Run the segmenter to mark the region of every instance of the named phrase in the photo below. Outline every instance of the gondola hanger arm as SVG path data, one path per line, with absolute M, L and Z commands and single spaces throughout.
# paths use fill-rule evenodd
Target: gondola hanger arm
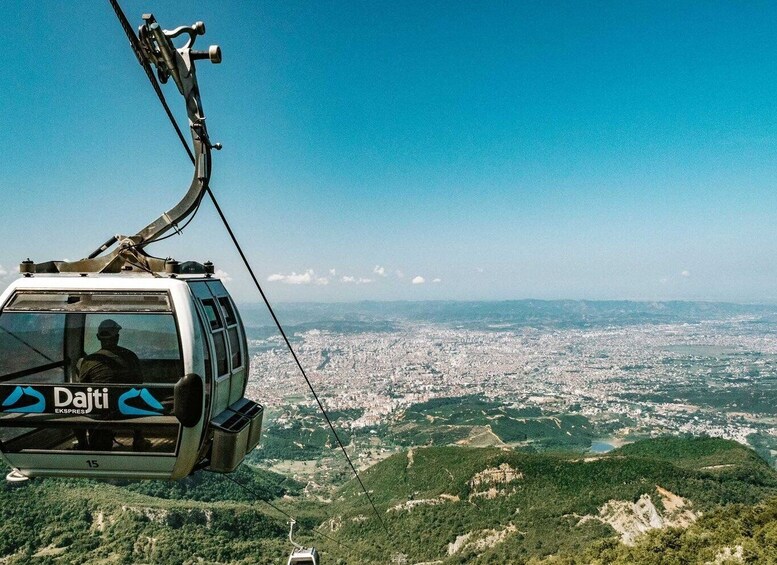
M 187 149 L 194 165 L 194 174 L 188 189 L 180 201 L 134 235 L 126 236 L 119 234 L 113 236 L 85 258 L 77 261 L 50 261 L 43 263 L 25 262 L 23 273 L 52 273 L 63 272 L 102 273 L 117 272 L 129 268 L 158 272 L 165 269 L 164 260 L 149 257 L 142 251 L 145 246 L 159 240 L 170 230 L 177 230 L 177 226 L 195 212 L 207 190 L 211 175 L 211 149 L 221 149 L 220 144 L 212 144 L 209 137 L 198 84 L 195 61 L 208 59 L 213 63 L 221 63 L 221 49 L 213 44 L 207 51 L 198 51 L 193 49 L 197 37 L 205 33 L 205 26 L 201 21 L 189 26 L 180 26 L 170 31 L 162 29 L 152 14 L 143 14 L 143 22 L 136 35 L 121 13 L 120 19 L 135 54 L 152 82 L 169 115 L 173 119 L 157 81 L 164 84 L 171 78 L 184 99 L 193 146 Z M 176 48 L 172 40 L 182 36 L 187 36 L 183 47 Z M 119 247 L 108 253 L 117 242 Z M 156 68 L 156 78 L 151 68 Z
M 143 14 L 144 24 L 139 27 L 138 40 L 141 56 L 146 63 L 155 67 L 160 82 L 166 83 L 171 77 L 184 98 L 193 145 L 194 175 L 189 189 L 180 202 L 130 238 L 134 243 L 134 247 L 140 248 L 158 239 L 193 212 L 204 195 L 211 176 L 211 148 L 220 149 L 219 145 L 212 145 L 209 138 L 196 74 L 195 61 L 207 59 L 214 63 L 221 63 L 221 49 L 217 46 L 211 46 L 208 51 L 195 51 L 193 47 L 197 37 L 205 33 L 205 26 L 201 21 L 189 26 L 180 26 L 171 31 L 163 30 L 152 14 Z M 189 36 L 183 47 L 176 48 L 172 40 L 183 35 Z

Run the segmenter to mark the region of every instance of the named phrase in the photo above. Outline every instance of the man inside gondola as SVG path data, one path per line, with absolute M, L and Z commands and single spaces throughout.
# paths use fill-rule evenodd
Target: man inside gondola
M 143 380 L 140 362 L 136 354 L 130 350 L 118 345 L 121 327 L 117 322 L 111 319 L 105 319 L 98 326 L 97 338 L 102 346 L 98 351 L 87 356 L 80 361 L 78 367 L 80 383 L 107 383 L 131 385 L 142 384 Z M 86 430 L 79 430 L 76 435 L 79 449 L 85 449 L 105 451 L 112 449 L 114 438 L 114 430 L 104 427 L 99 427 Z M 141 450 L 148 447 L 148 443 L 142 436 L 139 430 L 135 430 L 133 441 L 133 450 Z

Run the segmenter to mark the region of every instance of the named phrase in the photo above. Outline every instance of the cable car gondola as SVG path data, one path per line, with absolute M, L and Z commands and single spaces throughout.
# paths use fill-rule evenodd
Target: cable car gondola
M 319 565 L 319 557 L 317 549 L 314 547 L 307 548 L 300 545 L 293 540 L 293 531 L 296 521 L 292 519 L 290 522 L 289 539 L 294 548 L 287 561 L 287 565 Z
M 293 550 L 288 560 L 287 565 L 319 565 L 319 558 L 317 550 L 314 547 L 308 548 L 301 547 Z
M 198 89 L 194 61 L 200 59 L 221 60 L 220 48 L 213 46 L 205 53 L 191 49 L 197 36 L 206 33 L 203 23 L 162 31 L 152 15 L 146 15 L 133 49 L 148 73 L 153 63 L 162 82 L 172 78 L 185 100 L 193 142 L 195 174 L 183 200 L 132 237 L 115 236 L 82 261 L 22 262 L 20 269 L 22 276 L 0 295 L 0 452 L 15 478 L 41 476 L 178 479 L 200 468 L 231 473 L 260 440 L 263 407 L 244 396 L 250 369 L 245 332 L 236 306 L 210 263 L 179 262 L 150 257 L 143 250 L 196 211 L 207 189 L 211 173 L 210 144 Z M 171 39 L 187 35 L 186 45 L 176 50 Z

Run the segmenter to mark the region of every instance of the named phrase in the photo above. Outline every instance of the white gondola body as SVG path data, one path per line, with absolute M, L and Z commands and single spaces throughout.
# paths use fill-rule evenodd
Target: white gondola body
M 232 299 L 218 278 L 201 276 L 151 276 L 143 273 L 108 274 L 36 276 L 17 279 L 0 297 L 0 450 L 6 464 L 26 476 L 74 476 L 104 478 L 178 479 L 203 466 L 220 472 L 232 472 L 259 440 L 263 408 L 244 397 L 250 368 L 244 328 Z M 121 346 L 135 346 L 142 369 L 142 379 L 126 383 L 79 382 L 79 363 L 99 346 L 93 334 L 97 323 L 114 318 L 124 326 Z M 109 450 L 96 451 L 79 443 L 79 435 L 96 429 L 112 431 L 114 442 Z
M 289 557 L 287 565 L 319 565 L 319 559 L 317 550 L 314 548 L 296 548 Z

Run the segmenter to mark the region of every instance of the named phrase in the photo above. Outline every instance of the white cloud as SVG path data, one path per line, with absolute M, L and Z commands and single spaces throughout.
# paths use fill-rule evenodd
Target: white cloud
M 434 278 L 432 281 L 432 283 L 440 283 L 441 281 L 441 279 L 439 278 Z
M 382 277 L 386 277 L 386 272 L 384 267 L 376 265 L 373 270 L 373 274 L 374 273 Z
M 683 270 L 680 275 L 686 278 L 690 277 L 690 271 L 686 270 Z
M 401 270 L 397 269 L 395 272 L 396 276 L 400 279 L 404 278 L 404 274 Z
M 283 282 L 290 284 L 310 284 L 313 279 L 313 272 L 309 270 L 304 273 L 298 274 L 293 271 L 290 275 L 286 275 L 283 279 Z
M 282 282 L 286 284 L 299 285 L 306 285 L 310 284 L 321 285 L 326 285 L 329 283 L 329 279 L 322 277 L 318 277 L 312 269 L 308 269 L 303 273 L 292 272 L 291 274 L 283 274 L 279 273 L 270 275 L 267 280 L 270 282 Z
M 425 283 L 425 279 L 421 276 L 417 276 L 412 279 L 412 284 L 416 285 L 419 284 L 423 284 Z
M 330 276 L 336 276 L 336 269 L 334 268 L 330 268 L 329 271 Z
M 373 282 L 373 280 L 368 278 L 348 276 L 344 276 L 340 278 L 342 282 L 348 284 L 368 284 Z
M 225 271 L 221 269 L 216 269 L 214 276 L 224 282 L 228 282 L 232 280 L 231 276 Z
M 1 264 L 0 266 L 0 276 L 4 276 L 8 274 L 8 272 Z

